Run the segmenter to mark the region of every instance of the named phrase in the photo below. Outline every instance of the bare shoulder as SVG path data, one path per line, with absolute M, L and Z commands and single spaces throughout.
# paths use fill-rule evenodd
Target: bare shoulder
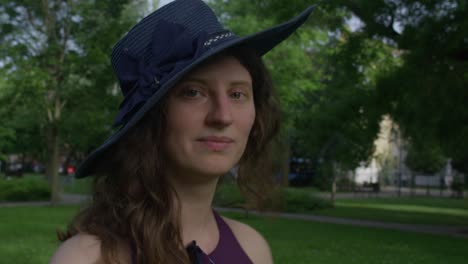
M 245 224 L 235 220 L 223 217 L 225 221 L 231 229 L 243 249 L 255 264 L 269 264 L 273 263 L 271 252 L 268 244 L 261 234 L 251 227 Z
M 80 233 L 68 239 L 62 243 L 55 253 L 50 262 L 50 264 L 60 264 L 64 263 L 71 264 L 86 264 L 97 263 L 100 258 L 101 254 L 100 249 L 100 242 L 95 236 L 87 234 Z

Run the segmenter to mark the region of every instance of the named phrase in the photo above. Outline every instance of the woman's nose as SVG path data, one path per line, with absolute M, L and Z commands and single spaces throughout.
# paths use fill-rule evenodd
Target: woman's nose
M 231 124 L 233 120 L 231 103 L 227 94 L 221 94 L 223 95 L 212 96 L 211 101 L 210 108 L 206 118 L 207 125 L 218 127 L 225 127 Z

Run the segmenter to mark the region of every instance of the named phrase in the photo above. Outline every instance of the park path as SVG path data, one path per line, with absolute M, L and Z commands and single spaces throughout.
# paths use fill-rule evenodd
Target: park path
M 302 220 L 336 224 L 348 225 L 364 227 L 379 228 L 394 230 L 441 235 L 446 235 L 461 238 L 468 239 L 468 226 L 461 227 L 457 226 L 420 225 L 375 221 L 325 216 L 309 214 L 284 213 L 278 212 L 260 212 L 253 210 L 249 210 L 248 214 L 263 216 Z M 89 201 L 90 197 L 86 195 L 66 194 L 61 194 L 62 201 L 60 205 L 82 204 Z M 47 206 L 52 204 L 45 201 L 43 202 L 20 202 L 0 203 L 0 207 L 33 206 Z M 232 208 L 216 208 L 214 209 L 220 212 L 237 212 L 246 213 L 246 209 Z
M 87 195 L 73 194 L 62 194 L 61 197 L 61 202 L 58 203 L 58 205 L 72 205 L 76 204 L 77 205 L 82 204 L 87 202 L 91 198 Z M 50 206 L 52 202 L 48 201 L 29 201 L 27 202 L 0 202 L 0 208 L 3 207 L 8 207 L 27 206 Z
M 394 223 L 390 222 L 373 221 L 357 219 L 323 216 L 319 215 L 273 212 L 268 212 L 248 211 L 248 214 L 263 216 L 302 220 L 336 224 L 348 225 L 364 227 L 379 228 L 410 232 L 444 235 L 468 239 L 468 226 L 461 227 L 457 226 L 422 225 Z M 237 208 L 216 208 L 214 209 L 220 212 L 241 212 L 246 213 L 246 210 Z

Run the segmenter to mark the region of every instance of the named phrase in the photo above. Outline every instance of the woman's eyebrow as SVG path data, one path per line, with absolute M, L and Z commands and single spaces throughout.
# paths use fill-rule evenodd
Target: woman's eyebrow
M 198 77 L 193 76 L 189 76 L 181 81 L 182 82 L 194 82 L 204 84 L 209 84 L 211 79 Z M 252 85 L 251 81 L 241 80 L 231 80 L 233 81 L 229 81 L 230 85 L 235 86 L 242 86 L 242 85 L 251 87 Z
M 251 81 L 238 80 L 236 81 L 229 82 L 232 84 L 230 85 L 241 86 L 246 86 L 251 87 L 252 85 Z
M 198 77 L 193 76 L 189 76 L 187 77 L 182 79 L 181 82 L 195 82 L 205 84 L 206 84 L 210 82 L 206 79 Z

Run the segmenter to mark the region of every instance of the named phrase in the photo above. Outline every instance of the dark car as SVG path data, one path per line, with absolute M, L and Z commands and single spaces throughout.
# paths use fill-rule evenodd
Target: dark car
M 309 159 L 301 158 L 291 158 L 290 163 L 290 167 L 288 176 L 289 184 L 292 186 L 306 186 L 311 184 L 314 175 L 310 160 Z

